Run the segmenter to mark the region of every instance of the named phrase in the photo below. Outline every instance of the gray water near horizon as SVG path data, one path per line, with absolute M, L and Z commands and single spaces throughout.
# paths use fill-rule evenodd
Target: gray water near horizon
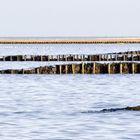
M 130 139 L 135 140 L 139 139 L 140 135 L 140 111 L 123 111 L 103 113 L 88 113 L 88 111 L 98 111 L 107 108 L 114 108 L 130 106 L 140 105 L 140 88 L 139 83 L 140 79 L 140 75 L 135 75 L 131 74 L 127 75 L 102 75 L 74 75 L 68 74 L 70 75 L 0 75 L 0 139 L 5 140 L 15 140 L 19 139 L 28 140 L 76 140 L 74 139 L 83 140 L 106 140 L 110 139 L 117 140 L 126 140 Z
M 83 55 L 81 54 L 88 55 L 108 53 L 115 53 L 131 51 L 139 51 L 140 49 L 140 44 L 0 44 L 0 56 L 15 55 L 63 55 L 76 54 Z

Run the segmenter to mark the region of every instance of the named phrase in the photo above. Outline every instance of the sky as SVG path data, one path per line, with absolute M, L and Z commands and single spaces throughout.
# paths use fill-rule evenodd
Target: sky
M 140 0 L 0 0 L 0 37 L 119 37 L 140 36 Z

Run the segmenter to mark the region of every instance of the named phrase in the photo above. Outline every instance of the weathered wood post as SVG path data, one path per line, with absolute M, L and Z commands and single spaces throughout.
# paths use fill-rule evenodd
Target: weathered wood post
M 135 65 L 136 64 L 132 63 L 132 74 L 136 73 L 135 72 Z
M 37 70 L 37 74 L 40 74 L 40 71 L 38 67 Z
M 75 59 L 75 56 L 73 54 L 72 56 L 72 61 L 76 60 Z
M 50 55 L 48 55 L 48 61 L 50 61 Z
M 11 74 L 14 74 L 14 70 L 11 69 Z
M 26 55 L 22 56 L 24 57 L 24 61 L 26 61 Z
M 120 74 L 122 74 L 122 63 L 120 63 Z
M 84 74 L 85 73 L 84 68 L 84 61 L 82 64 L 82 74 Z
M 106 58 L 107 56 L 107 62 L 109 59 L 109 55 L 107 53 Z
M 41 61 L 43 61 L 43 56 L 41 54 L 40 58 L 41 56 Z
M 13 61 L 12 56 L 10 56 L 10 61 Z
M 131 55 L 132 58 L 132 62 L 134 60 L 133 57 L 133 52 Z
M 65 68 L 65 72 L 67 75 L 68 71 L 68 65 L 66 63 Z
M 123 54 L 123 61 L 127 60 L 125 58 L 125 54 Z
M 93 74 L 97 73 L 96 72 L 96 63 L 94 61 L 93 66 Z
M 62 67 L 63 66 L 59 65 L 59 72 L 61 75 L 62 71 Z
M 3 61 L 5 61 L 5 56 L 3 56 Z
M 85 55 L 83 55 L 83 61 L 85 61 Z
M 89 57 L 90 60 L 89 61 L 93 60 L 91 58 L 91 54 Z
M 24 74 L 24 69 L 22 69 L 22 74 Z
M 33 54 L 32 58 L 34 62 L 35 60 L 35 56 Z
M 115 61 L 119 60 L 118 59 L 118 57 L 116 53 L 115 55 Z
M 108 63 L 108 74 L 110 74 L 111 73 L 110 68 L 110 63 Z
M 81 61 L 83 61 L 83 55 L 81 55 Z
M 99 61 L 101 61 L 101 55 L 99 53 Z
M 75 64 L 72 64 L 72 73 L 75 74 Z
M 21 56 L 17 55 L 17 61 L 20 61 L 20 57 Z
M 63 56 L 65 57 L 65 61 L 67 61 L 67 55 Z

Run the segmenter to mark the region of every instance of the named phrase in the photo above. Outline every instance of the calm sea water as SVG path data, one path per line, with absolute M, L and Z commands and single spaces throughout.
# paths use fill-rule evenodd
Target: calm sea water
M 128 74 L 130 75 L 0 75 L 0 139 L 3 140 L 73 140 L 125 140 L 137 140 L 140 136 L 140 112 L 136 111 L 121 111 L 104 113 L 98 112 L 95 112 L 104 109 L 140 105 L 140 88 L 139 84 L 140 80 L 140 75 L 134 75 Z M 114 52 L 140 50 L 140 44 L 121 44 L 91 45 L 93 44 L 83 45 L 61 44 L 59 45 L 20 45 L 0 45 L 0 55 L 33 54 L 90 54 Z M 32 67 L 42 65 L 46 65 L 46 63 L 32 62 L 18 62 L 0 62 L 0 69 L 11 68 Z M 92 112 L 94 113 L 87 113 Z
M 83 140 L 90 140 L 94 139 L 99 140 L 107 140 L 111 139 L 115 140 L 134 139 L 139 139 L 140 135 L 140 112 L 132 111 L 122 111 L 106 113 L 88 113 L 88 111 L 97 111 L 106 108 L 126 107 L 127 106 L 140 105 L 140 86 L 139 88 L 140 75 L 0 75 L 0 138 L 3 140 L 15 140 L 19 139 L 30 140 L 72 140 L 76 139 Z
M 41 44 L 21 44 L 23 45 L 19 44 L 20 45 L 16 44 L 8 45 L 4 44 L 0 44 L 0 56 L 5 55 L 24 55 L 48 55 L 73 54 L 96 54 L 118 52 L 135 51 L 140 50 L 140 44 Z

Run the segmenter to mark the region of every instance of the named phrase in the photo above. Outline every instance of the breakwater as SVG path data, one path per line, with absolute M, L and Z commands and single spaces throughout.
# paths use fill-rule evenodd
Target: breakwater
M 60 64 L 58 65 L 38 67 L 29 69 L 14 69 L 0 70 L 0 74 L 129 74 L 140 73 L 140 63 L 129 62 L 111 63 L 94 63 L 96 62 L 87 63 L 81 62 L 83 63 L 75 64 L 77 63 L 69 64 Z
M 0 56 L 0 61 L 140 61 L 140 51 L 130 51 L 128 52 L 112 53 L 103 54 L 89 55 L 81 55 L 77 54 L 73 55 L 74 54 L 64 55 L 16 55 L 4 56 Z
M 22 40 L 17 39 L 16 39 L 11 43 L 16 44 L 14 45 L 7 45 L 7 44 L 11 42 L 5 42 L 6 44 L 1 45 L 1 50 L 4 52 L 1 52 L 0 59 L 1 66 L 0 71 L 1 74 L 125 74 L 140 73 L 139 63 L 140 59 L 140 53 L 139 44 L 130 44 L 126 44 L 124 49 L 121 49 L 125 46 L 124 45 L 118 44 L 118 48 L 113 49 L 116 45 L 92 45 L 92 44 L 83 46 L 85 45 L 84 44 L 68 45 L 61 43 L 64 45 L 53 45 L 52 43 L 53 48 L 50 48 L 51 44 L 47 45 L 47 49 L 42 45 L 26 45 L 29 47 L 27 47 L 20 42 L 16 42 L 22 44 L 18 45 L 17 46 L 15 41 L 21 41 Z M 24 42 L 24 43 L 28 43 L 29 39 L 22 41 Z M 90 51 L 86 51 L 86 47 L 88 50 L 90 45 Z M 60 39 L 59 40 L 55 40 L 58 44 L 60 40 Z M 24 49 L 23 53 L 20 49 Z M 29 44 L 32 43 L 33 39 L 32 40 Z M 68 51 L 70 47 L 71 51 Z M 18 64 L 21 67 L 17 67 Z M 72 51 L 75 49 L 77 51 Z M 32 48 L 32 51 L 29 50 Z M 7 41 L 11 41 L 13 40 L 9 40 Z M 69 42 L 72 43 L 74 42 Z M 76 47 L 77 49 L 74 48 Z M 33 50 L 36 49 L 35 51 Z M 112 50 L 111 49 L 112 46 Z

